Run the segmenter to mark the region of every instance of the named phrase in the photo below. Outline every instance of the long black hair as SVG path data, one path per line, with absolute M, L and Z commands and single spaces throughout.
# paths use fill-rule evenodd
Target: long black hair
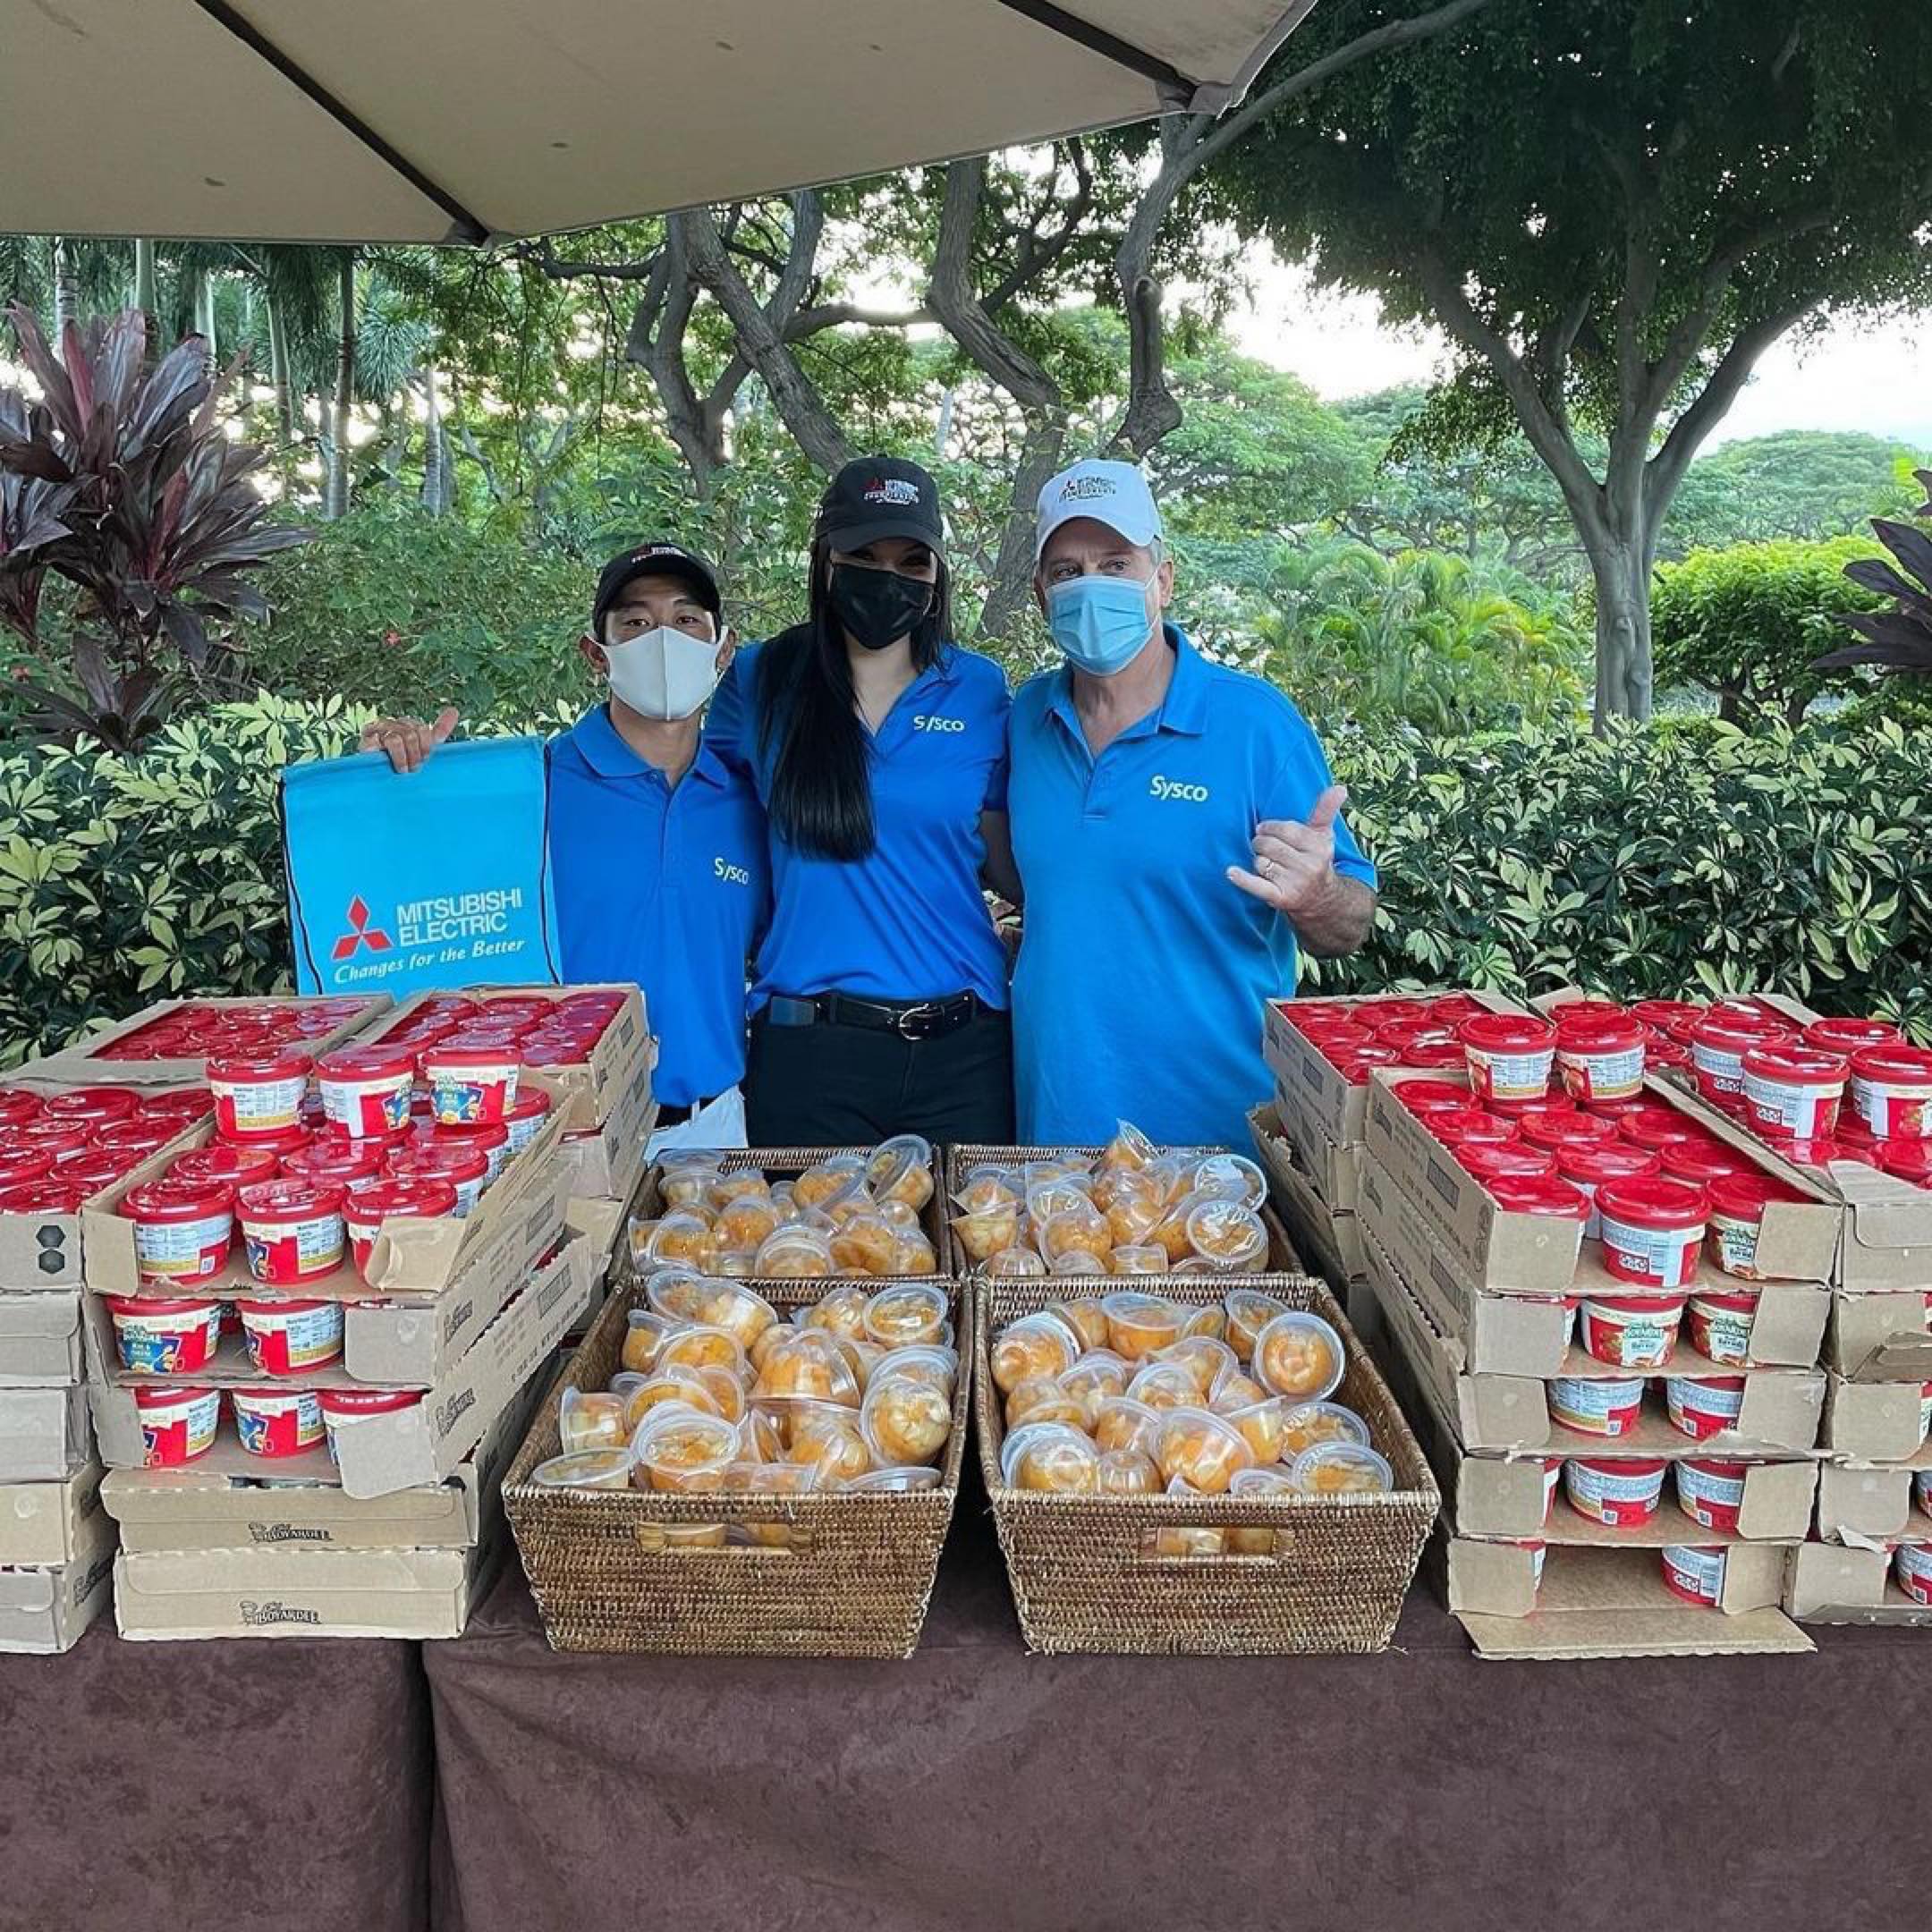
M 876 845 L 869 734 L 858 714 L 845 635 L 830 601 L 832 539 L 822 529 L 815 533 L 810 557 L 809 617 L 770 640 L 761 650 L 755 695 L 760 747 L 776 744 L 769 805 L 770 818 L 784 840 L 806 853 L 843 861 L 863 860 Z M 950 572 L 940 555 L 932 604 L 909 640 L 916 673 L 934 666 L 952 633 Z

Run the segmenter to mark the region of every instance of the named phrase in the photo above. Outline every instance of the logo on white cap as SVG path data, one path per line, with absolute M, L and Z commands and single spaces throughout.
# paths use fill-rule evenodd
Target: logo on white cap
M 1118 486 L 1110 477 L 1089 475 L 1068 475 L 1061 488 L 1059 497 L 1060 502 L 1105 500 L 1119 495 Z
M 1164 534 L 1161 516 L 1143 473 L 1133 463 L 1105 459 L 1085 459 L 1046 481 L 1038 499 L 1036 516 L 1036 557 L 1042 554 L 1054 531 L 1063 524 L 1085 515 L 1096 516 L 1136 547 L 1147 547 Z

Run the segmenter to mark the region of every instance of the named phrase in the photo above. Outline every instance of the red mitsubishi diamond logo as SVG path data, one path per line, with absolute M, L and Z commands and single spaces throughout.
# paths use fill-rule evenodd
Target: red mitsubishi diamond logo
M 392 949 L 393 942 L 382 928 L 369 926 L 370 910 L 360 895 L 352 898 L 347 910 L 347 919 L 352 930 L 337 939 L 331 956 L 335 962 L 352 958 L 361 946 L 366 945 L 372 953 L 382 953 Z

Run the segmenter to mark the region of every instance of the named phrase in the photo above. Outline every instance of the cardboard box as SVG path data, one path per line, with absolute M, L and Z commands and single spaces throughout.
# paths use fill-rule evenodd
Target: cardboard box
M 1922 1384 L 1853 1382 L 1835 1374 L 1830 1377 L 1825 1415 L 1825 1445 L 1837 1458 L 1862 1463 L 1911 1463 L 1926 1445 Z
M 1372 1154 L 1365 1157 L 1360 1224 L 1387 1253 L 1464 1369 L 1476 1373 L 1547 1377 L 1556 1376 L 1614 1377 L 1624 1371 L 1597 1361 L 1571 1343 L 1573 1318 L 1563 1298 L 1491 1292 L 1457 1270 L 1430 1219 L 1394 1183 Z M 1830 1292 L 1821 1285 L 1788 1282 L 1761 1284 L 1758 1309 L 1753 1323 L 1750 1368 L 1810 1368 L 1817 1362 L 1831 1303 Z M 1693 1349 L 1684 1330 L 1667 1373 L 1695 1379 L 1727 1377 L 1740 1372 L 1735 1366 L 1717 1364 Z M 1572 1299 L 1593 1288 L 1606 1294 L 1624 1292 L 1602 1271 L 1597 1245 L 1589 1243 L 1569 1288 Z M 1585 1275 L 1584 1259 L 1590 1262 L 1595 1281 Z
M 521 1440 L 545 1384 L 535 1377 L 494 1422 L 480 1445 L 438 1484 L 402 1489 L 381 1498 L 353 1498 L 328 1482 L 267 1480 L 211 1470 L 199 1462 L 179 1470 L 112 1470 L 100 1488 L 101 1503 L 119 1526 L 122 1548 L 129 1554 L 226 1548 L 470 1549 L 485 1538 L 500 1509 L 500 1479 Z
M 1396 1097 L 1396 1089 L 1410 1074 L 1378 1068 L 1372 1078 L 1365 1131 L 1366 1153 L 1429 1219 L 1445 1260 L 1469 1282 L 1495 1293 L 1563 1294 L 1613 1279 L 1604 1269 L 1598 1245 L 1586 1242 L 1580 1258 L 1573 1254 L 1573 1228 L 1546 1216 L 1509 1213 L 1498 1208 L 1486 1190 Z M 1809 1178 L 1733 1131 L 1725 1138 L 1807 1198 L 1801 1202 L 1772 1202 L 1766 1208 L 1757 1253 L 1759 1266 L 1769 1278 L 1826 1285 L 1831 1281 L 1843 1209 Z M 1728 1125 L 1672 1089 L 1657 1088 L 1656 1097 L 1713 1126 Z M 1690 1286 L 1732 1287 L 1735 1283 L 1701 1258 Z M 1625 1295 L 1648 1292 L 1619 1281 L 1614 1292 Z
M 1932 1382 L 1932 1291 L 1915 1288 L 1902 1291 L 1863 1292 L 1841 1291 L 1834 1294 L 1827 1366 L 1852 1381 Z
M 60 1482 L 83 1467 L 91 1458 L 93 1436 L 89 1427 L 86 1390 L 78 1386 L 0 1390 L 0 1483 Z
M 1838 1279 L 1841 1286 L 1852 1291 L 1916 1288 L 1932 1292 L 1932 1192 L 1861 1165 L 1837 1163 L 1830 1170 L 1834 1189 L 1845 1206 L 1845 1222 Z
M 1357 1203 L 1361 1148 L 1359 1141 L 1337 1147 L 1309 1117 L 1294 1110 L 1291 1097 L 1277 1080 L 1271 1109 L 1281 1124 L 1281 1131 L 1314 1192 L 1332 1213 L 1354 1212 Z
M 588 1061 L 544 1068 L 544 1079 L 556 1087 L 568 1129 L 594 1127 L 605 1119 L 640 1068 L 647 1079 L 657 1057 L 640 992 L 634 984 L 599 983 L 579 986 L 511 985 L 467 987 L 417 994 L 361 1030 L 358 1044 L 376 1043 L 405 1023 L 428 1000 L 448 996 L 450 990 L 484 1001 L 508 996 L 541 998 L 554 1003 L 583 992 L 623 993 L 625 1002 L 597 1041 Z
M 1650 1523 L 1636 1528 L 1610 1529 L 1571 1508 L 1561 1483 L 1545 1512 L 1546 1456 L 1470 1453 L 1457 1440 L 1450 1418 L 1399 1358 L 1390 1365 L 1390 1377 L 1443 1488 L 1445 1521 L 1462 1537 L 1479 1539 L 1540 1540 L 1554 1546 L 1589 1547 L 1658 1547 L 1693 1539 L 1702 1546 L 1802 1541 L 1809 1532 L 1818 1472 L 1807 1460 L 1754 1463 L 1747 1470 L 1738 1531 L 1713 1531 L 1687 1517 L 1679 1506 L 1674 1481 L 1667 1478 L 1660 1510 Z
M 70 1650 L 106 1606 L 114 1566 L 114 1527 L 105 1513 L 96 1510 L 87 1523 L 70 1560 L 55 1567 L 0 1568 L 0 1653 L 59 1654 Z
M 460 1275 L 517 1245 L 523 1210 L 538 1188 L 557 1191 L 557 1149 L 564 1125 L 557 1113 L 508 1164 L 466 1218 L 391 1221 L 372 1248 L 366 1278 L 346 1259 L 334 1274 L 302 1286 L 302 1296 L 354 1302 L 375 1296 L 426 1298 L 443 1293 Z M 160 1168 L 184 1148 L 201 1145 L 212 1137 L 212 1124 L 203 1125 L 85 1206 L 81 1221 L 86 1284 L 97 1294 L 155 1293 L 139 1279 L 131 1223 L 116 1211 L 128 1189 Z M 202 1292 L 218 1296 L 251 1295 L 258 1292 L 239 1240 L 225 1268 L 199 1285 Z M 555 1093 L 547 1079 L 526 1075 L 531 1085 Z
M 1905 1461 L 1893 1465 L 1828 1464 L 1821 1470 L 1817 1525 L 1819 1535 L 1827 1540 L 1855 1542 L 1861 1538 L 1932 1540 L 1932 1517 L 1915 1505 L 1913 1479 L 1917 1472 L 1932 1467 L 1932 1444 Z
M 138 1165 L 121 1184 L 102 1190 L 83 1204 L 80 1213 L 32 1216 L 12 1215 L 0 1216 L 0 1292 L 38 1293 L 80 1286 L 84 1279 L 84 1223 L 89 1211 L 111 1199 L 118 1199 L 130 1185 L 158 1174 L 182 1152 L 206 1140 L 213 1133 L 211 1115 L 206 1122 L 183 1130 L 181 1135 Z
M 132 1641 L 283 1637 L 430 1640 L 456 1638 L 492 1581 L 506 1539 L 500 1534 L 473 1549 L 350 1549 L 301 1546 L 122 1555 L 114 1563 L 115 1615 L 120 1635 Z
M 560 1145 L 560 1155 L 570 1180 L 569 1192 L 574 1197 L 591 1199 L 613 1199 L 628 1203 L 641 1182 L 646 1165 L 645 1150 L 658 1112 L 651 1089 L 651 1069 L 640 1064 L 613 1105 L 609 1114 L 595 1127 L 567 1131 Z
M 1806 1623 L 1932 1627 L 1932 1608 L 1918 1603 L 1901 1591 L 1892 1575 L 1890 1550 L 1883 1546 L 1850 1546 L 1819 1541 L 1801 1546 L 1792 1568 L 1785 1601 L 1787 1613 Z
M 1370 1230 L 1367 1235 L 1368 1277 L 1382 1305 L 1391 1343 L 1450 1421 L 1459 1441 L 1470 1450 L 1524 1450 L 1611 1459 L 1640 1457 L 1787 1460 L 1808 1456 L 1817 1441 L 1826 1380 L 1820 1371 L 1761 1370 L 1748 1374 L 1738 1427 L 1699 1440 L 1685 1436 L 1670 1424 L 1660 1393 L 1649 1389 L 1635 1429 L 1614 1439 L 1582 1434 L 1556 1424 L 1549 1411 L 1547 1382 L 1540 1377 L 1465 1373 L 1448 1342 Z M 1606 1364 L 1592 1364 L 1597 1379 L 1619 1374 Z
M 44 1292 L 0 1294 L 0 1388 L 24 1386 L 65 1386 L 80 1379 L 82 1372 L 80 1337 L 80 1293 L 74 1289 Z
M 1447 1599 L 1480 1655 L 1487 1658 L 1572 1659 L 1618 1657 L 1809 1653 L 1815 1646 L 1780 1610 L 1792 1551 L 1778 1546 L 1736 1546 L 1729 1552 L 1722 1606 L 1718 1610 L 1686 1603 L 1668 1591 L 1654 1549 L 1549 1549 L 1538 1590 L 1530 1550 L 1509 1544 L 1450 1539 L 1446 1551 Z
M 102 1469 L 97 1462 L 62 1481 L 29 1482 L 0 1486 L 0 1566 L 59 1567 L 79 1560 L 101 1508 Z
M 102 1049 L 187 1006 L 203 1008 L 258 1007 L 269 1002 L 268 995 L 244 998 L 187 996 L 157 1002 L 89 1039 L 13 1070 L 10 1080 L 71 1085 L 102 1081 L 142 1087 L 163 1087 L 205 1081 L 206 1058 L 140 1060 L 103 1058 Z M 356 1001 L 338 1026 L 301 1046 L 317 1056 L 347 1042 L 379 1018 L 394 1004 L 386 994 Z M 339 995 L 322 997 L 275 996 L 275 1004 L 309 1008 L 354 999 Z
M 1248 1116 L 1259 1162 L 1269 1181 L 1270 1199 L 1295 1246 L 1340 1294 L 1349 1280 L 1364 1272 L 1360 1238 L 1354 1214 L 1333 1211 L 1322 1198 L 1281 1128 L 1278 1112 L 1273 1106 L 1256 1108 Z
M 1300 1145 L 1303 1122 L 1339 1148 L 1361 1140 L 1368 1088 L 1348 1083 L 1292 1022 L 1293 1013 L 1335 1004 L 1334 999 L 1268 1000 L 1264 1013 L 1263 1055 L 1276 1083 L 1276 1100 L 1285 1127 Z M 1347 997 L 1345 1004 L 1371 1007 L 1384 1001 L 1426 999 L 1453 989 L 1442 988 L 1424 993 L 1391 993 Z M 1495 1013 L 1521 1013 L 1518 1002 L 1498 994 L 1478 990 L 1470 996 Z
M 520 1292 L 449 1372 L 411 1410 L 368 1418 L 341 1436 L 336 1465 L 322 1447 L 272 1464 L 277 1479 L 338 1483 L 351 1497 L 372 1498 L 442 1480 L 471 1452 L 557 1346 L 589 1297 L 591 1259 L 588 1242 L 574 1240 Z M 132 1393 L 128 1388 L 96 1383 L 89 1387 L 103 1460 L 111 1469 L 143 1469 L 144 1442 Z M 260 1479 L 270 1465 L 246 1452 L 225 1428 L 195 1467 L 206 1473 Z

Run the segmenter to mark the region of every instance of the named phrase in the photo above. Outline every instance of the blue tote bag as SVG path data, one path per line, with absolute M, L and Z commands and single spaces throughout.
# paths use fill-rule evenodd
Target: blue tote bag
M 533 737 L 446 743 L 419 773 L 398 776 L 380 752 L 298 763 L 284 768 L 281 791 L 289 907 L 298 989 L 302 994 L 383 993 L 398 997 L 420 990 L 477 984 L 557 983 L 560 979 L 547 859 L 547 794 L 544 743 Z

